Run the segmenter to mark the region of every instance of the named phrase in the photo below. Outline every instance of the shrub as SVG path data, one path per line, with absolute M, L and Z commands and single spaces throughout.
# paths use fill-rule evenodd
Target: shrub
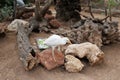
M 4 7 L 0 9 L 0 21 L 2 21 L 2 20 L 7 18 L 11 16 L 12 16 L 13 12 L 12 6 L 9 6 L 5 5 Z

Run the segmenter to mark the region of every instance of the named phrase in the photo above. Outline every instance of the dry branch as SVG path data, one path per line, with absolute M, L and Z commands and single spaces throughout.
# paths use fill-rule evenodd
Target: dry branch
M 26 70 L 31 70 L 34 66 L 35 68 L 36 62 L 37 64 L 36 60 L 35 56 L 36 56 L 34 49 L 32 47 L 32 45 L 31 45 L 28 37 L 30 33 L 32 30 L 30 29 L 33 29 L 28 27 L 30 26 L 26 26 L 20 23 L 18 23 L 18 27 L 17 40 L 18 48 L 20 56 L 20 58 L 23 63 Z
M 42 19 L 45 15 L 45 14 L 48 10 L 53 1 L 54 0 L 47 0 L 47 2 L 44 7 L 43 5 L 43 8 L 40 8 L 40 0 L 36 0 L 35 3 L 36 6 L 35 11 L 35 16 L 36 20 L 41 21 Z
M 94 16 L 91 9 L 91 0 L 88 0 L 88 5 L 90 14 L 92 17 L 93 19 L 94 17 Z

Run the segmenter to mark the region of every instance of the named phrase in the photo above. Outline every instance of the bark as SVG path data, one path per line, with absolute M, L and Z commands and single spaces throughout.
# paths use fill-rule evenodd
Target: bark
M 71 25 L 71 29 L 66 29 L 68 30 L 63 29 L 59 29 L 55 31 L 51 31 L 52 33 L 61 35 L 67 37 L 71 40 L 71 42 L 75 44 L 77 43 L 90 42 L 97 45 L 99 47 L 100 47 L 105 44 L 109 44 L 113 42 L 114 42 L 119 39 L 119 34 L 118 23 L 114 22 L 104 22 L 102 18 L 102 20 L 97 19 L 93 20 L 91 19 L 87 19 L 85 20 L 81 20 L 76 23 L 72 26 Z
M 57 18 L 62 20 L 67 21 L 71 19 L 80 20 L 81 19 L 79 13 L 75 11 L 78 10 L 76 11 L 81 11 L 81 9 L 80 0 L 57 0 L 56 5 L 56 12 L 57 12 L 56 16 Z
M 41 3 L 40 0 L 36 0 L 35 3 L 36 6 L 35 11 L 35 16 L 36 20 L 41 21 L 42 19 L 45 15 L 45 14 L 48 10 L 53 1 L 54 0 L 47 0 L 47 2 L 41 9 L 40 4 Z
M 24 26 L 24 25 L 19 23 L 18 26 L 17 41 L 18 47 L 20 58 L 24 65 L 24 67 L 26 70 L 30 70 L 34 68 L 37 63 L 36 57 L 35 59 L 36 54 L 33 48 L 32 49 L 32 45 L 31 45 L 28 37 L 31 32 L 33 28 L 31 27 L 30 29 L 29 26 Z
M 23 23 L 18 23 L 18 30 L 17 39 L 19 54 L 20 54 L 20 58 L 23 63 L 26 70 L 30 70 L 34 68 L 37 63 L 36 54 L 30 43 L 29 39 L 29 35 L 33 30 L 34 29 L 39 29 L 41 27 L 45 27 L 47 24 L 43 17 L 44 17 L 45 14 L 49 8 L 53 0 L 48 0 L 48 2 L 41 10 L 40 6 L 40 2 L 39 1 L 41 0 L 36 0 L 36 1 L 35 5 L 36 3 L 35 14 L 35 19 L 34 17 L 30 20 L 30 24 L 29 25 L 21 24 Z
M 35 8 L 36 7 L 16 7 L 14 10 L 13 20 L 14 19 L 23 17 L 23 15 L 27 13 L 34 12 Z

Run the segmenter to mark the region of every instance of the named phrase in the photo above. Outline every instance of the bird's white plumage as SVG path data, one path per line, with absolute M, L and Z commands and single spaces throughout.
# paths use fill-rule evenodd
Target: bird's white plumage
M 65 45 L 66 44 L 66 40 L 65 42 L 64 38 L 62 38 L 58 35 L 53 35 L 51 36 L 47 39 L 45 40 L 44 44 L 48 45 L 49 46 L 54 46 Z

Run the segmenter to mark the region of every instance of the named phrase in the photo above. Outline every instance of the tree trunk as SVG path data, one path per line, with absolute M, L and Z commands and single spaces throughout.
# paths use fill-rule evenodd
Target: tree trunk
M 36 6 L 35 11 L 35 16 L 36 20 L 41 21 L 45 14 L 48 10 L 50 6 L 54 0 L 47 0 L 46 4 L 41 8 L 40 6 L 41 2 L 40 0 L 36 0 L 35 3 Z
M 56 5 L 56 10 L 57 12 L 56 17 L 62 20 L 67 21 L 71 19 L 80 20 L 81 19 L 79 13 L 75 11 L 78 10 L 76 11 L 81 11 L 81 9 L 80 0 L 57 0 Z
M 37 60 L 35 56 L 36 56 L 36 54 L 33 48 L 32 49 L 32 45 L 31 45 L 28 37 L 31 32 L 33 28 L 33 27 L 26 26 L 21 23 L 19 23 L 18 26 L 17 41 L 18 47 L 20 58 L 20 59 L 23 63 L 24 64 L 24 68 L 27 70 L 32 70 L 30 69 L 34 68 L 37 63 Z

